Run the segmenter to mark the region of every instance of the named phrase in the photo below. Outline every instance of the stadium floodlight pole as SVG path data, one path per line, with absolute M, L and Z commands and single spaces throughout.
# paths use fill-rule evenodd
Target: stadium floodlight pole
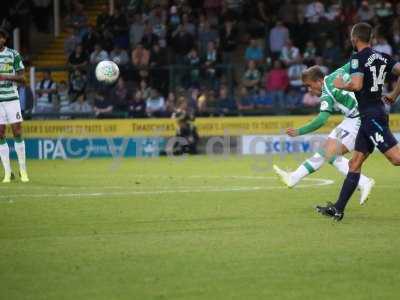
M 53 4 L 54 22 L 54 36 L 57 37 L 60 35 L 60 1 L 58 0 L 53 0 Z
M 15 51 L 20 52 L 20 29 L 18 27 L 13 30 L 13 46 L 14 50 L 17 50 Z
M 113 15 L 115 6 L 115 1 L 113 0 L 109 0 L 109 14 L 112 15 Z

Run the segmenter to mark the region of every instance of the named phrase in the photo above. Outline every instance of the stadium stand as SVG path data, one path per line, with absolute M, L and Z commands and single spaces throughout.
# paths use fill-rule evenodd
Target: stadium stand
M 318 100 L 309 95 L 299 80 L 302 69 L 317 63 L 328 73 L 345 62 L 352 50 L 347 34 L 351 25 L 358 21 L 367 21 L 378 28 L 374 42 L 376 49 L 391 53 L 399 59 L 400 47 L 400 4 L 395 1 L 317 1 L 289 0 L 283 1 L 239 0 L 233 1 L 145 0 L 141 1 L 127 0 L 115 1 L 114 11 L 110 14 L 109 1 L 62 1 L 63 32 L 56 38 L 50 39 L 52 12 L 51 1 L 22 1 L 10 2 L 10 10 L 0 17 L 4 26 L 21 28 L 22 52 L 26 65 L 36 67 L 36 82 L 41 82 L 45 73 L 50 70 L 57 88 L 50 95 L 51 102 L 46 109 L 52 119 L 60 113 L 64 118 L 76 110 L 82 112 L 80 101 L 85 103 L 84 111 L 90 117 L 169 117 L 185 101 L 196 116 L 294 114 L 315 112 Z M 105 59 L 110 59 L 117 63 L 121 70 L 121 79 L 112 87 L 101 86 L 94 78 L 95 63 Z M 27 117 L 39 118 L 46 117 L 40 109 L 40 94 L 36 94 L 32 111 L 26 110 Z M 101 97 L 107 101 L 107 114 L 97 112 L 96 105 Z M 46 46 L 38 50 L 33 46 L 38 35 L 44 37 Z M 157 113 L 152 112 L 149 107 L 157 108 Z M 32 18 L 23 19 L 31 13 Z

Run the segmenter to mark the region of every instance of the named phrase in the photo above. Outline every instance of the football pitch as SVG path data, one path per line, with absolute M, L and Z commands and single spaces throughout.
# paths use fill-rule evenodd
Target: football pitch
M 362 207 L 358 204 L 359 192 L 354 195 L 342 223 L 336 223 L 314 212 L 314 205 L 336 200 L 343 177 L 328 164 L 295 189 L 285 189 L 272 172 L 271 161 L 284 168 L 293 168 L 301 161 L 302 157 L 211 157 L 127 159 L 122 160 L 28 161 L 31 181 L 28 185 L 17 182 L 0 186 L 0 299 L 186 299 L 397 299 L 400 292 L 400 232 L 399 169 L 394 168 L 378 153 L 366 163 L 365 174 L 374 178 L 377 183 L 368 203 Z

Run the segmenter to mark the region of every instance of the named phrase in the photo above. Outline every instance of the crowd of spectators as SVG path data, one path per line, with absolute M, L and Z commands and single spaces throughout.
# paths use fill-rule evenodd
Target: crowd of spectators
M 72 1 L 71 12 L 64 21 L 71 30 L 71 34 L 65 41 L 65 54 L 68 61 L 69 82 L 53 83 L 50 72 L 37 86 L 35 112 L 70 112 L 91 113 L 99 117 L 117 116 L 142 117 L 166 117 L 183 108 L 195 115 L 280 114 L 316 110 L 320 99 L 308 93 L 301 81 L 301 72 L 309 66 L 318 64 L 327 74 L 347 61 L 353 51 L 349 37 L 349 30 L 354 23 L 360 21 L 367 22 L 378 28 L 374 39 L 374 49 L 393 55 L 398 60 L 400 56 L 400 5 L 397 1 L 379 0 L 361 1 L 265 0 L 153 0 L 131 1 L 117 1 L 112 15 L 106 5 L 98 16 L 96 26 L 89 26 L 85 6 L 78 1 Z M 111 87 L 100 86 L 93 76 L 96 63 L 106 59 L 113 60 L 121 69 L 121 76 L 117 83 Z

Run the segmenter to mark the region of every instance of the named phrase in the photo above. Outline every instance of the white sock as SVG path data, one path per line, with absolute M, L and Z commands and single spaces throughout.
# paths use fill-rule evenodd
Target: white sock
M 321 155 L 319 153 L 315 153 L 313 156 L 306 160 L 303 164 L 299 166 L 297 170 L 291 173 L 291 178 L 293 185 L 297 184 L 301 179 L 316 171 L 324 164 L 325 160 L 325 158 Z
M 9 153 L 9 147 L 6 141 L 4 144 L 0 144 L 0 155 L 2 163 L 4 168 L 5 174 L 9 174 L 11 173 L 11 169 Z
M 348 167 L 349 161 L 346 157 L 342 156 L 337 156 L 331 163 L 339 172 L 345 176 L 347 176 L 347 174 L 349 170 L 349 165 Z M 369 181 L 368 177 L 367 177 L 362 174 L 360 176 L 359 184 L 358 182 L 358 187 L 360 187 L 369 182 Z
M 14 142 L 15 151 L 16 151 L 18 159 L 20 170 L 26 171 L 26 160 L 25 149 L 25 145 L 24 141 L 20 141 L 22 142 Z

